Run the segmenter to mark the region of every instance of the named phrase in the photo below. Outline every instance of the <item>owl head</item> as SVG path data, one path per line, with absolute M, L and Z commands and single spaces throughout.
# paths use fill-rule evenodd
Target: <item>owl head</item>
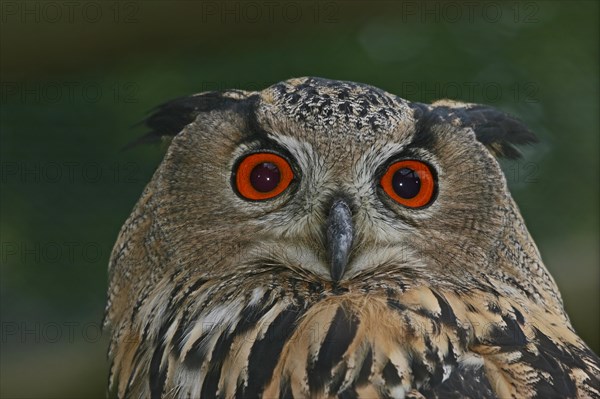
M 277 281 L 316 281 L 338 290 L 383 277 L 412 276 L 464 290 L 490 285 L 490 277 L 505 284 L 489 287 L 506 295 L 518 292 L 563 312 L 557 288 L 544 266 L 509 191 L 497 157 L 518 158 L 517 145 L 535 142 L 535 136 L 518 120 L 492 107 L 442 100 L 430 105 L 412 102 L 368 85 L 310 77 L 287 80 L 258 92 L 233 91 L 203 93 L 169 102 L 156 109 L 147 122 L 152 131 L 142 140 L 172 137 L 169 150 L 121 233 L 111 261 L 111 288 L 109 298 L 109 320 L 126 316 L 110 313 L 135 309 L 136 303 L 159 287 L 183 279 L 215 279 L 240 288 L 260 284 L 260 276 L 269 276 Z

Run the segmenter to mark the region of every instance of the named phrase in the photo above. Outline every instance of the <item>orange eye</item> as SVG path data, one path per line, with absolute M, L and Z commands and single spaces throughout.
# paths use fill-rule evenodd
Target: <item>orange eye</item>
M 241 196 L 249 200 L 264 200 L 273 198 L 282 193 L 290 184 L 294 176 L 293 172 L 288 162 L 282 157 L 273 153 L 268 153 L 264 152 L 251 154 L 247 156 L 239 163 L 235 172 L 235 182 L 237 190 Z
M 423 162 L 412 160 L 401 160 L 390 165 L 381 179 L 381 185 L 386 193 L 394 200 L 402 205 L 412 208 L 418 208 L 427 205 L 433 198 L 435 182 L 431 169 Z

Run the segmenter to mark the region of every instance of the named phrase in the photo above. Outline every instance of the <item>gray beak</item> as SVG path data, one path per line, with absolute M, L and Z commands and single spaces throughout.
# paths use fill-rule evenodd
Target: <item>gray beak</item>
M 327 221 L 327 241 L 330 263 L 330 272 L 331 276 L 334 281 L 339 281 L 344 274 L 352 245 L 353 239 L 353 230 L 352 215 L 349 206 L 345 200 L 341 199 L 337 199 L 332 204 Z

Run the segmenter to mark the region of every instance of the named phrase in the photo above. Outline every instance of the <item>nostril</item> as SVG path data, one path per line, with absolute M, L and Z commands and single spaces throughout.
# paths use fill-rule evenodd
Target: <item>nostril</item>
M 335 214 L 339 215 L 344 214 L 348 214 L 350 217 L 352 212 L 348 203 L 345 199 L 335 199 L 332 204 L 330 209 L 329 216 L 330 217 Z
M 352 214 L 355 212 L 354 203 L 352 199 L 344 193 L 337 192 L 331 197 L 334 197 L 330 200 L 330 204 L 328 209 L 329 214 L 337 207 L 342 207 Z

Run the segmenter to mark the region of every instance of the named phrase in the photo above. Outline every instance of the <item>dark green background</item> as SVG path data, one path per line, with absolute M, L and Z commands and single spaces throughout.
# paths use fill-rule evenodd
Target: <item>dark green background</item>
M 120 153 L 121 147 L 144 132 L 136 125 L 150 108 L 168 99 L 200 91 L 226 88 L 259 89 L 288 77 L 311 75 L 365 82 L 412 100 L 429 101 L 444 97 L 491 104 L 519 116 L 541 137 L 541 144 L 527 149 L 524 160 L 504 164 L 512 190 L 547 265 L 558 282 L 575 328 L 596 351 L 600 350 L 599 332 L 598 167 L 599 97 L 598 2 L 385 2 L 273 2 L 125 1 L 71 2 L 69 8 L 62 2 L 3 1 L 1 11 L 1 246 L 1 308 L 2 320 L 1 393 L 3 397 L 103 397 L 106 380 L 106 338 L 99 335 L 105 296 L 108 257 L 118 231 L 159 162 L 165 148 L 149 145 Z

